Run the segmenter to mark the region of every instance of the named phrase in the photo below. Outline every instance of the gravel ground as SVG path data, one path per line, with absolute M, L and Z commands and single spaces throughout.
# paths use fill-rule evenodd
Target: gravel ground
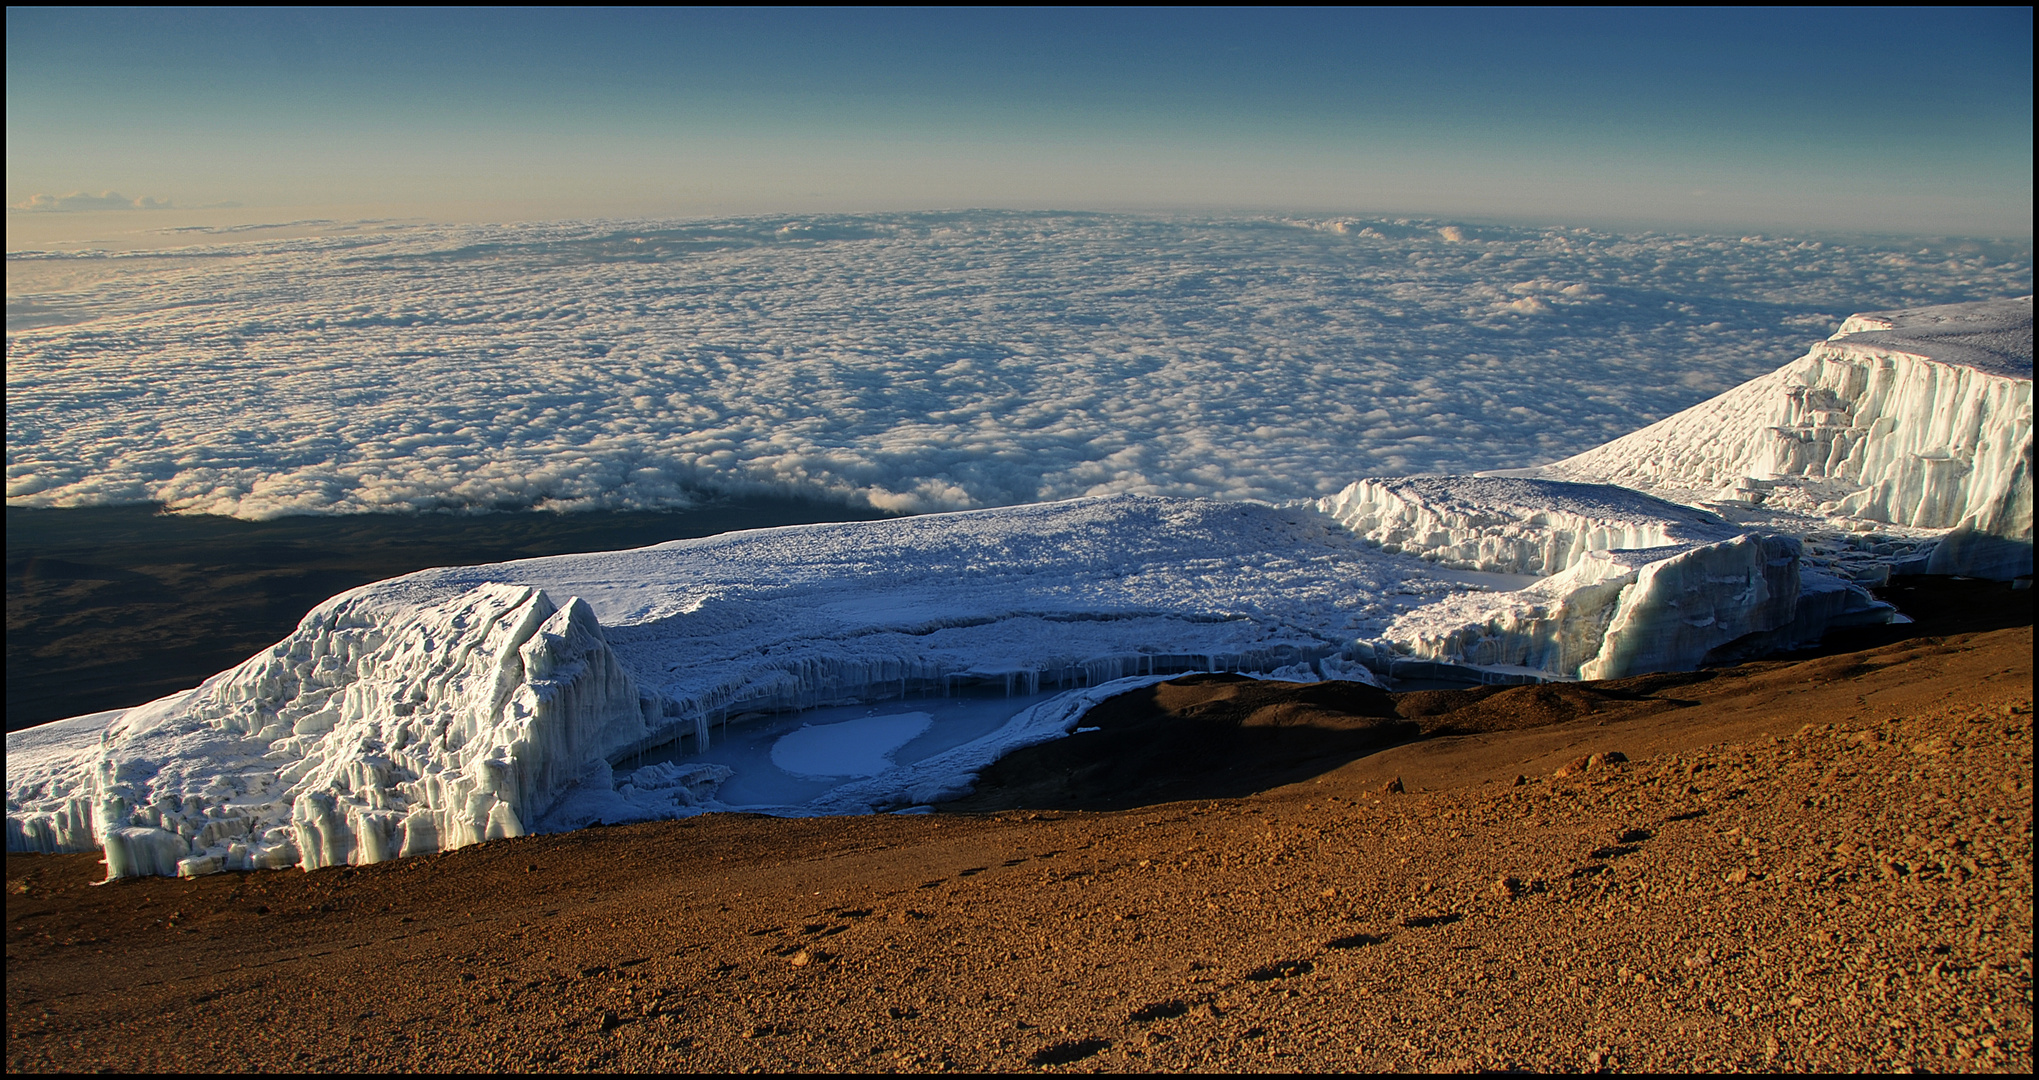
M 1075 777 L 1046 792 L 1016 771 L 945 814 L 802 820 L 730 815 L 511 840 L 375 866 L 95 884 L 98 857 L 8 855 L 6 1019 L 10 1071 L 163 1070 L 1426 1070 L 2030 1070 L 2032 1066 L 2032 632 L 2028 627 L 1905 641 L 1862 652 L 1547 694 L 1398 695 L 1387 708 L 1429 737 L 1350 758 L 1384 721 L 1297 718 L 1325 699 L 1261 700 L 1222 680 L 1191 681 L 1104 719 L 1102 736 L 1129 736 L 1160 711 L 1233 715 L 1234 726 L 1327 729 L 1316 766 L 1287 738 L 1273 763 L 1251 761 L 1252 739 L 1217 740 L 1203 757 L 1156 748 L 1208 782 L 1169 792 L 1174 801 L 1096 810 L 1109 793 Z M 1235 796 L 1240 769 L 1281 783 Z

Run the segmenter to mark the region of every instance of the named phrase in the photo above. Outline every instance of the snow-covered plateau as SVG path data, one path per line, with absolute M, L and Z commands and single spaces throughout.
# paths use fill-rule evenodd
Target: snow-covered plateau
M 907 755 L 936 721 L 922 711 L 785 735 L 772 756 L 826 789 L 774 813 L 851 813 L 912 808 L 967 793 L 977 771 L 1014 748 L 1071 734 L 1092 702 L 1185 670 L 1238 670 L 1294 679 L 1517 681 L 1617 677 L 1813 642 L 1832 627 L 1896 618 L 1863 587 L 1917 570 L 2005 578 L 2031 575 L 2032 299 L 1858 315 L 1799 360 L 1646 428 L 1550 466 L 1503 475 L 1357 480 L 1333 496 L 1286 504 L 1120 494 L 883 521 L 756 530 L 616 552 L 424 571 L 354 589 L 320 604 L 286 640 L 194 689 L 144 705 L 8 735 L 8 850 L 105 850 L 110 876 L 363 863 L 532 832 L 718 810 L 732 769 L 701 756 L 760 717 L 795 710 L 979 692 L 1045 696 L 977 735 Z M 859 731 L 883 745 L 840 751 Z

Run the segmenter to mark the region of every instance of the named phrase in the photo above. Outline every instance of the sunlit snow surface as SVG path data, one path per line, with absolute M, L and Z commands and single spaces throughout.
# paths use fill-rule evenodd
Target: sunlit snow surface
M 727 221 L 492 227 L 338 226 L 324 239 L 90 255 L 10 253 L 7 439 L 9 505 L 62 506 L 157 499 L 179 509 L 245 516 L 417 508 L 670 506 L 697 488 L 826 494 L 912 511 L 1006 505 L 1115 492 L 1283 500 L 1326 496 L 1358 478 L 1540 465 L 1592 447 L 1772 369 L 1854 311 L 2029 292 L 2030 256 L 1755 237 L 1680 237 L 1360 220 L 1162 221 L 1102 215 L 958 213 Z

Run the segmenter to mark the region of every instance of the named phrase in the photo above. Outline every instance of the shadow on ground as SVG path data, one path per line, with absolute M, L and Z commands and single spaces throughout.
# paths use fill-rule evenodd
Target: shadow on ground
M 1423 740 L 1547 726 L 1597 714 L 1643 715 L 1696 704 L 1673 693 L 1682 686 L 1711 679 L 1711 673 L 1695 672 L 1592 683 L 1430 690 L 1393 694 L 1359 682 L 1282 683 L 1229 674 L 1192 675 L 1111 698 L 1085 714 L 1082 733 L 1008 754 L 982 773 L 975 794 L 941 807 L 946 812 L 986 812 L 1013 809 L 1113 810 L 1173 801 L 1242 797 L 1323 774 L 1362 756 Z
M 168 515 L 155 505 L 6 510 L 6 730 L 141 703 L 193 686 L 285 637 L 312 607 L 336 593 L 374 581 L 434 566 L 468 565 L 558 554 L 623 549 L 741 529 L 884 517 L 879 512 L 810 500 L 756 497 L 710 500 L 686 510 L 317 516 L 256 522 L 206 515 Z
M 982 773 L 974 794 L 942 806 L 944 812 L 977 813 L 1016 809 L 1115 810 L 1182 800 L 1237 798 L 1311 779 L 1383 750 L 1431 740 L 1551 727 L 1592 716 L 1607 724 L 1700 705 L 1700 695 L 1731 692 L 1725 687 L 1792 663 L 1813 661 L 1819 679 L 1848 679 L 1875 669 L 1882 661 L 1852 655 L 1911 641 L 2032 625 L 2032 593 L 2004 583 L 1941 577 L 1904 578 L 1880 594 L 1913 619 L 1912 623 L 1837 632 L 1818 648 L 1742 664 L 1605 681 L 1391 693 L 1357 682 L 1282 683 L 1222 673 L 1189 676 L 1108 699 L 1085 715 L 1082 733 L 1008 754 Z

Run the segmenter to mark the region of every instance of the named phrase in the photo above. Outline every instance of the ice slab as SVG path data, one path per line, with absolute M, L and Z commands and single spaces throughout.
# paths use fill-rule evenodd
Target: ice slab
M 1438 576 L 1424 563 L 1380 551 L 1306 505 L 1286 507 L 1138 496 L 1108 497 L 868 523 L 761 530 L 610 553 L 431 571 L 369 587 L 367 602 L 405 609 L 491 582 L 513 581 L 584 599 L 600 619 L 610 646 L 659 707 L 658 738 L 696 741 L 732 716 L 984 687 L 1014 694 L 1075 687 L 1151 672 L 1228 669 L 1265 671 L 1335 656 L 1409 607 L 1471 587 Z
M 854 779 L 875 777 L 904 768 L 998 732 L 1021 713 L 1061 695 L 1053 692 L 1013 697 L 974 695 L 940 699 L 919 698 L 872 705 L 837 706 L 757 718 L 734 726 L 704 753 L 671 747 L 655 759 L 685 765 L 700 763 L 727 769 L 730 774 L 701 805 L 716 809 L 790 813 Z

